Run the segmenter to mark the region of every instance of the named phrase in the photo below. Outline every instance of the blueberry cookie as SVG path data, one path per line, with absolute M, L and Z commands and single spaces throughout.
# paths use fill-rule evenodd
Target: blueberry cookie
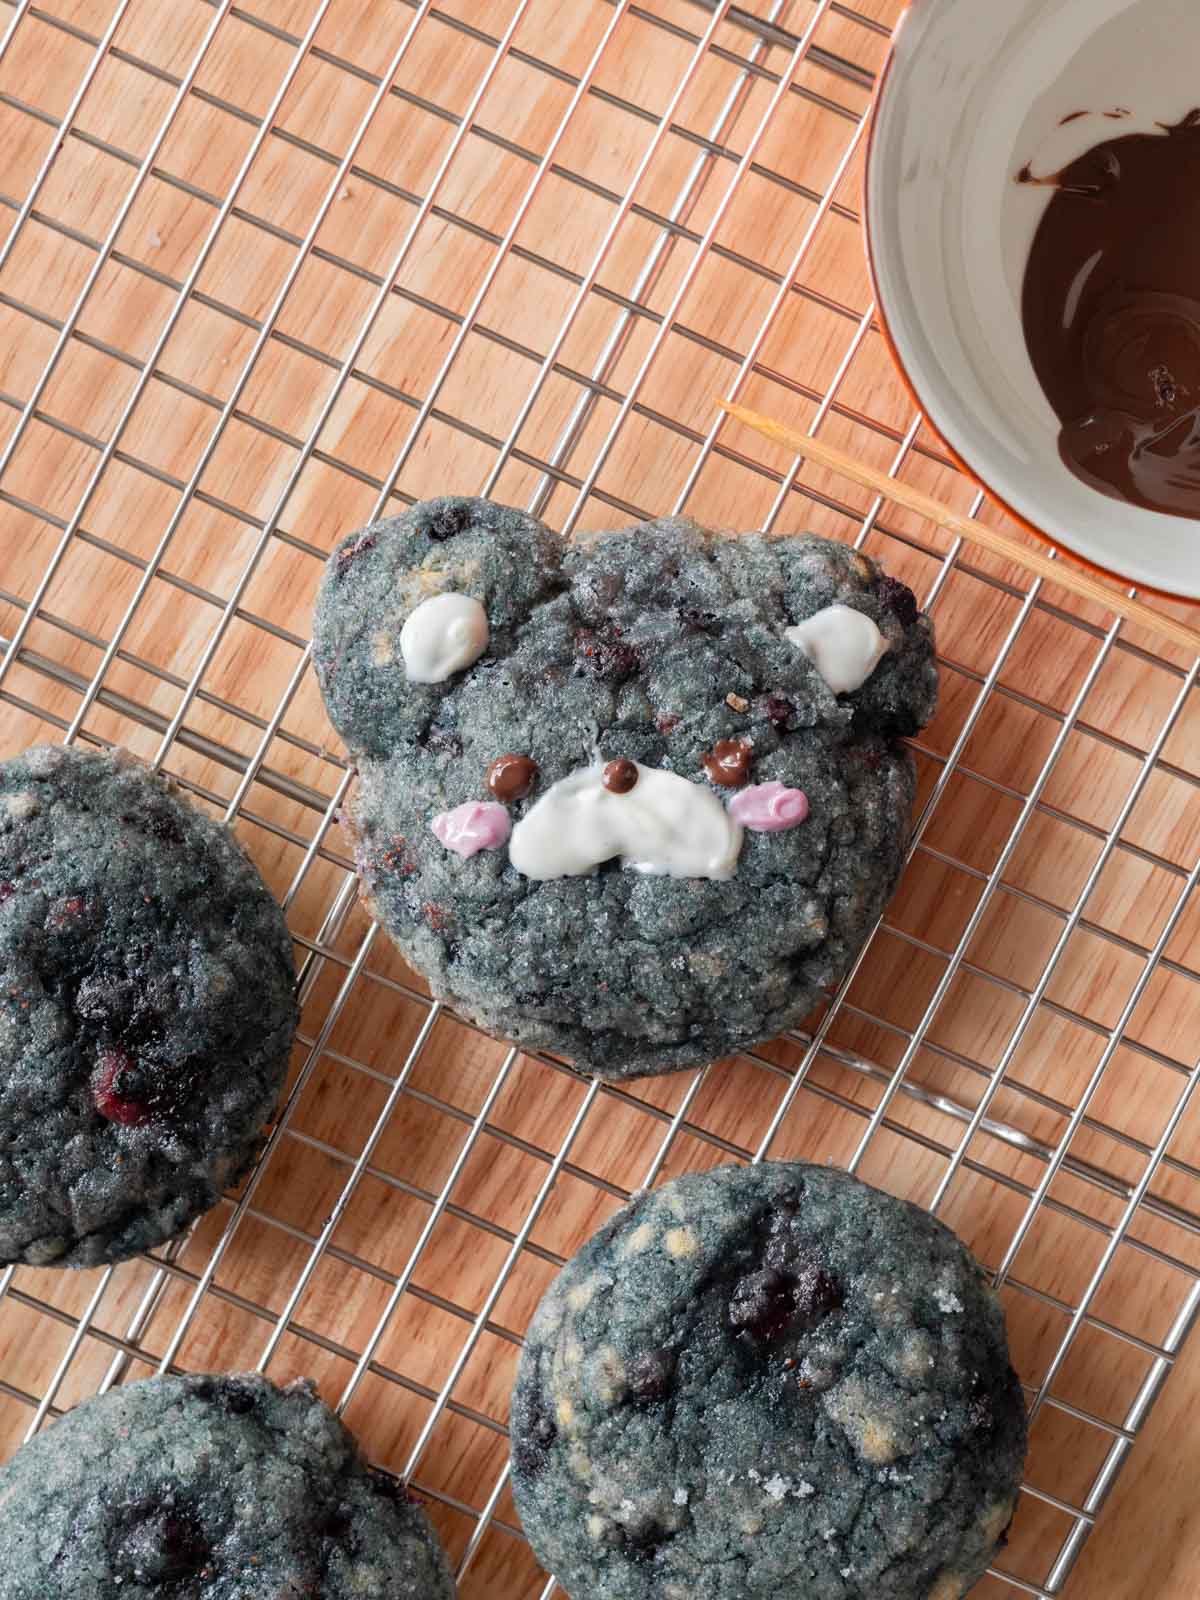
M 933 714 L 937 682 L 931 627 L 908 589 L 849 547 L 812 537 L 721 536 L 674 518 L 567 545 L 529 515 L 483 501 L 440 498 L 347 539 L 329 560 L 315 613 L 315 662 L 327 706 L 360 771 L 349 817 L 363 887 L 374 913 L 435 992 L 488 1030 L 526 1046 L 552 1049 L 609 1078 L 634 1077 L 711 1060 L 797 1024 L 843 975 L 893 888 L 908 842 L 915 772 L 899 737 L 915 732 Z
M 0 1600 L 285 1600 L 452 1600 L 455 1588 L 443 1553 L 424 1515 L 396 1483 L 366 1466 L 350 1433 L 303 1380 L 282 1389 L 253 1375 L 154 1378 L 86 1401 L 23 1447 L 0 1473 Z
M 0 765 L 0 1262 L 83 1267 L 124 1259 L 174 1236 L 244 1174 L 258 1151 L 283 1082 L 297 1017 L 291 945 L 281 912 L 229 831 L 179 799 L 167 783 L 130 759 L 46 746 Z
M 927 1214 L 833 1169 L 782 1163 L 688 1175 L 628 1204 L 570 1261 L 543 1300 L 528 1333 L 512 1403 L 512 1487 L 522 1521 L 538 1558 L 576 1600 L 915 1600 L 957 1600 L 987 1568 L 1014 1513 L 1026 1442 L 1023 1394 L 1009 1361 L 1002 1310 L 972 1257 L 949 1230 Z

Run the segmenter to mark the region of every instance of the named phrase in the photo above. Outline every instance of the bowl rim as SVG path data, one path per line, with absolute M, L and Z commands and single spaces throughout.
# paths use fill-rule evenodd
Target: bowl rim
M 872 93 L 864 159 L 862 227 L 869 281 L 874 302 L 876 320 L 886 348 L 905 391 L 957 469 L 1021 528 L 1058 553 L 1099 576 L 1145 595 L 1150 595 L 1174 603 L 1200 605 L 1199 597 L 1146 583 L 1092 560 L 1021 513 L 951 444 L 911 375 L 891 328 L 877 270 L 873 236 L 872 175 L 878 151 L 877 137 L 883 100 L 892 81 L 896 55 L 896 41 L 914 13 L 938 0 L 906 0 L 892 32 L 886 59 Z

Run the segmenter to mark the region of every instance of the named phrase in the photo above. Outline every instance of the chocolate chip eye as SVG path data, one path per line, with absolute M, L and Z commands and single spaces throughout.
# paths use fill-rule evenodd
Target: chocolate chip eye
M 702 755 L 701 762 L 710 780 L 719 787 L 737 787 L 745 783 L 753 756 L 752 747 L 744 741 L 722 740 L 716 743 L 711 751 Z
M 526 797 L 532 789 L 538 777 L 538 766 L 527 754 L 510 753 L 499 756 L 488 768 L 485 775 L 485 785 L 500 803 L 508 804 Z
M 616 759 L 605 764 L 602 774 L 602 782 L 605 789 L 612 793 L 620 795 L 628 793 L 637 785 L 639 776 L 636 764 L 626 759 Z

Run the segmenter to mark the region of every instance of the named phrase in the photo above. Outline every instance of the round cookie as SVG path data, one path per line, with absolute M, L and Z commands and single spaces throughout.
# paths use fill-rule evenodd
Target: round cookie
M 609 1078 L 625 1078 L 709 1061 L 795 1026 L 842 977 L 893 889 L 909 839 L 915 769 L 899 740 L 931 717 L 938 688 L 931 627 L 908 590 L 848 546 L 812 537 L 721 536 L 675 518 L 567 545 L 528 515 L 481 500 L 430 500 L 346 540 L 327 564 L 314 620 L 314 659 L 327 706 L 360 771 L 348 817 L 365 894 L 377 917 L 434 991 L 484 1028 L 526 1046 L 552 1049 Z M 623 789 L 604 774 L 621 762 Z
M 1013 1516 L 1027 1440 L 1022 1390 L 1009 1362 L 1002 1310 L 974 1260 L 952 1233 L 931 1216 L 832 1168 L 778 1163 L 685 1176 L 626 1205 L 569 1262 L 538 1308 L 527 1337 L 511 1407 L 512 1492 L 537 1557 L 576 1600 L 856 1600 L 957 1600 L 987 1568 Z
M 177 797 L 168 784 L 129 758 L 45 746 L 0 765 L 0 1262 L 83 1267 L 121 1260 L 169 1239 L 215 1202 L 252 1164 L 283 1085 L 297 1014 L 291 944 L 281 911 L 230 832 Z
M 451 1600 L 456 1590 L 444 1555 L 424 1515 L 396 1483 L 366 1466 L 351 1435 L 304 1379 L 281 1390 L 261 1376 L 162 1377 L 131 1384 L 86 1401 L 23 1447 L 0 1472 L 0 1600 L 183 1600 L 282 1600 L 286 1596 L 320 1596 L 322 1600 Z

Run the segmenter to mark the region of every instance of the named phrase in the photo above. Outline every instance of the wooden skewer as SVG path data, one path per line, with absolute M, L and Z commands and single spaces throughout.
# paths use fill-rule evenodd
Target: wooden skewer
M 1035 575 L 1096 603 L 1200 657 L 1200 630 L 1161 614 L 1143 602 L 1116 590 L 1084 570 L 1025 545 L 971 517 L 959 513 L 938 500 L 862 462 L 843 451 L 801 431 L 736 404 L 718 398 L 717 406 L 767 439 L 783 445 L 945 529 L 1001 557 L 1018 563 Z

